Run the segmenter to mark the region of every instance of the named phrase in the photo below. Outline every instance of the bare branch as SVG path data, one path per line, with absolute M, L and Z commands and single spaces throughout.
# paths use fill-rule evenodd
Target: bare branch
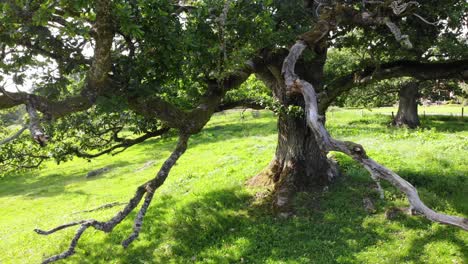
M 42 264 L 45 264 L 57 261 L 58 260 L 66 258 L 74 254 L 76 246 L 81 236 L 84 232 L 90 225 L 90 223 L 86 222 L 87 223 L 83 223 L 77 231 L 71 242 L 69 247 L 68 250 L 60 254 L 51 257 L 43 261 Z
M 48 235 L 69 227 L 70 227 L 82 224 L 87 222 L 87 220 L 83 220 L 83 221 L 72 222 L 67 224 L 61 225 L 52 229 L 48 231 L 46 231 L 39 229 L 34 229 L 34 231 L 38 234 L 44 235 Z
M 418 6 L 420 5 L 418 2 L 414 1 L 410 1 L 406 3 L 401 1 L 402 0 L 396 0 L 398 1 L 393 1 L 390 5 L 390 6 L 392 9 L 394 14 L 396 15 L 400 15 L 407 10 L 408 7 L 412 5 Z
M 385 25 L 389 28 L 392 33 L 397 41 L 405 48 L 410 49 L 414 48 L 413 47 L 413 46 L 409 39 L 408 35 L 403 35 L 397 25 L 392 22 L 387 16 L 383 21 L 384 21 Z
M 415 16 L 425 23 L 429 25 L 436 26 L 438 25 L 438 22 L 430 22 L 418 14 L 417 13 L 413 13 L 414 17 Z
M 389 182 L 395 187 L 406 195 L 413 210 L 421 214 L 430 220 L 440 223 L 459 227 L 468 231 L 468 219 L 461 217 L 447 215 L 435 212 L 424 204 L 418 195 L 415 187 L 395 173 L 368 157 L 364 149 L 361 145 L 352 142 L 336 140 L 330 136 L 318 114 L 317 96 L 314 87 L 308 82 L 297 77 L 294 72 L 295 62 L 306 46 L 304 42 L 299 41 L 291 48 L 290 52 L 283 65 L 283 71 L 287 87 L 294 92 L 300 91 L 303 94 L 305 102 L 305 108 L 307 115 L 307 123 L 313 132 L 318 142 L 321 149 L 325 154 L 331 151 L 337 151 L 346 154 L 362 165 L 367 169 L 374 179 L 383 179 Z
M 33 230 L 37 233 L 43 235 L 48 235 L 63 229 L 78 225 L 81 225 L 71 242 L 70 246 L 66 251 L 51 257 L 43 261 L 43 264 L 52 262 L 69 257 L 75 253 L 75 248 L 82 234 L 87 228 L 92 227 L 96 229 L 107 233 L 110 232 L 130 214 L 138 205 L 145 195 L 144 202 L 134 221 L 134 226 L 133 231 L 129 238 L 123 241 L 122 244 L 125 248 L 138 237 L 142 226 L 144 216 L 151 202 L 155 192 L 165 181 L 171 169 L 187 148 L 187 144 L 189 137 L 189 135 L 181 133 L 176 148 L 169 157 L 163 164 L 155 178 L 143 184 L 138 187 L 134 196 L 129 201 L 125 207 L 113 217 L 109 220 L 105 222 L 98 221 L 93 219 L 74 222 L 60 226 L 48 231 L 37 229 Z
M 140 232 L 143 224 L 143 219 L 151 202 L 154 195 L 154 191 L 150 189 L 148 189 L 146 194 L 145 197 L 144 202 L 134 221 L 133 230 L 132 234 L 126 239 L 122 242 L 122 247 L 126 248 L 137 238 L 138 238 Z

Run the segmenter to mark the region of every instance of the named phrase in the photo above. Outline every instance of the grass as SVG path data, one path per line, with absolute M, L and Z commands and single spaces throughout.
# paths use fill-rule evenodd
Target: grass
M 385 219 L 385 209 L 391 206 L 407 206 L 404 196 L 385 184 L 386 200 L 377 202 L 377 214 L 367 215 L 362 206 L 362 198 L 376 195 L 371 189 L 372 182 L 363 169 L 344 156 L 336 154 L 345 175 L 323 194 L 301 193 L 296 200 L 297 215 L 288 219 L 281 219 L 271 215 L 265 206 L 257 203 L 254 197 L 257 190 L 246 188 L 244 182 L 268 164 L 274 152 L 276 141 L 276 119 L 271 113 L 262 111 L 260 117 L 254 117 L 247 112 L 242 120 L 236 111 L 216 115 L 205 129 L 190 140 L 189 149 L 174 168 L 166 183 L 158 191 L 146 217 L 141 235 L 126 251 L 119 244 L 130 232 L 133 219 L 128 219 L 109 234 L 88 230 L 79 242 L 77 254 L 61 263 L 444 263 L 465 263 L 468 259 L 468 233 L 454 228 L 433 223 L 419 217 L 400 216 L 391 221 Z M 79 158 L 59 166 L 48 163 L 44 169 L 0 179 L 0 263 L 39 263 L 43 258 L 63 251 L 68 245 L 75 229 L 67 230 L 46 237 L 37 235 L 32 230 L 38 227 L 46 229 L 71 221 L 89 218 L 106 220 L 120 209 L 116 208 L 89 213 L 73 213 L 116 201 L 123 202 L 133 195 L 136 186 L 151 178 L 175 145 L 175 137 L 146 141 L 119 155 L 101 157 L 89 163 Z M 328 116 L 328 128 L 335 137 L 363 144 L 373 158 L 391 168 L 418 187 L 423 200 L 432 207 L 443 212 L 467 217 L 468 169 L 468 124 L 458 117 L 440 116 L 429 116 L 422 120 L 423 128 L 416 130 L 395 129 L 387 127 L 389 116 L 370 113 L 361 116 L 359 110 L 335 109 Z M 85 179 L 87 171 L 110 165 L 113 169 L 101 176 L 91 179 Z M 147 161 L 156 161 L 151 167 L 137 172 Z
M 458 104 L 446 104 L 444 105 L 420 106 L 418 106 L 418 111 L 419 115 L 424 116 L 424 114 L 429 115 L 438 115 L 457 116 L 461 116 L 462 108 L 465 108 L 464 116 L 468 115 L 466 111 L 468 111 L 468 108 Z M 380 114 L 391 115 L 392 111 L 396 116 L 398 109 L 397 105 L 392 107 L 384 107 L 369 109 L 363 109 L 359 113 L 363 115 L 370 114 L 374 114 L 378 113 Z M 354 111 L 357 109 L 348 109 L 348 111 Z

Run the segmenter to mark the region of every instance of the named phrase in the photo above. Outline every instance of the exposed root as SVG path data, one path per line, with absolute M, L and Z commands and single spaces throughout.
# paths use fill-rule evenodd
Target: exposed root
M 143 219 L 154 195 L 154 193 L 164 182 L 173 166 L 187 148 L 188 135 L 180 134 L 179 140 L 175 149 L 167 160 L 163 164 L 155 178 L 138 187 L 134 196 L 129 201 L 125 207 L 112 218 L 105 222 L 98 221 L 93 219 L 74 222 L 59 226 L 48 231 L 37 229 L 33 230 L 37 233 L 43 235 L 49 235 L 63 229 L 78 225 L 80 225 L 67 250 L 61 253 L 48 258 L 42 262 L 43 264 L 52 262 L 69 257 L 75 253 L 75 249 L 81 236 L 89 227 L 93 227 L 94 229 L 108 233 L 110 232 L 120 223 L 137 207 L 141 200 L 145 197 L 144 202 L 134 221 L 133 232 L 127 239 L 122 242 L 122 245 L 126 248 L 138 237 L 143 223 Z
M 304 97 L 307 116 L 307 123 L 312 130 L 319 144 L 322 151 L 326 153 L 333 151 L 341 152 L 351 157 L 365 167 L 372 176 L 373 179 L 383 179 L 389 182 L 395 187 L 406 195 L 411 206 L 412 210 L 435 222 L 459 227 L 468 231 L 468 219 L 461 217 L 447 215 L 435 212 L 424 204 L 421 200 L 415 187 L 392 171 L 368 157 L 364 149 L 361 145 L 352 142 L 336 140 L 330 136 L 323 124 L 319 119 L 317 101 L 317 96 L 313 86 L 306 81 L 300 79 L 294 72 L 294 68 L 297 60 L 302 53 L 306 46 L 305 42 L 299 40 L 290 50 L 290 52 L 283 65 L 283 72 L 286 84 L 289 89 L 300 90 Z

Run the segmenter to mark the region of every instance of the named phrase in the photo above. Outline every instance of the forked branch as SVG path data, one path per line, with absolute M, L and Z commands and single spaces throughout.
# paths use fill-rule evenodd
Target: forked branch
M 165 181 L 171 169 L 187 148 L 187 144 L 189 137 L 188 135 L 181 133 L 177 145 L 175 149 L 169 157 L 163 164 L 155 178 L 141 185 L 137 188 L 136 192 L 125 207 L 113 217 L 109 220 L 105 222 L 99 221 L 92 219 L 74 222 L 59 226 L 50 230 L 46 231 L 39 229 L 33 230 L 37 233 L 43 235 L 49 235 L 61 230 L 78 225 L 80 226 L 76 232 L 67 250 L 61 253 L 45 259 L 42 263 L 45 264 L 69 257 L 75 253 L 75 249 L 81 236 L 89 227 L 93 227 L 94 229 L 108 233 L 110 232 L 130 214 L 138 205 L 145 196 L 144 202 L 139 211 L 134 221 L 133 232 L 127 239 L 122 242 L 123 247 L 127 247 L 138 237 L 143 223 L 143 219 L 154 195 L 154 193 Z
M 299 92 L 303 94 L 305 102 L 305 108 L 307 116 L 307 122 L 314 134 L 323 152 L 336 151 L 341 152 L 349 156 L 364 166 L 375 179 L 382 179 L 387 181 L 406 195 L 413 211 L 417 212 L 426 217 L 427 219 L 444 224 L 456 226 L 468 231 L 468 219 L 461 217 L 447 215 L 435 212 L 424 204 L 421 200 L 415 187 L 392 171 L 368 157 L 364 149 L 361 145 L 352 142 L 336 140 L 330 136 L 323 123 L 322 118 L 318 114 L 318 109 L 317 96 L 314 87 L 306 81 L 301 79 L 295 74 L 294 69 L 297 60 L 307 46 L 304 41 L 298 41 L 290 50 L 289 56 L 285 59 L 282 70 L 288 89 L 294 92 Z

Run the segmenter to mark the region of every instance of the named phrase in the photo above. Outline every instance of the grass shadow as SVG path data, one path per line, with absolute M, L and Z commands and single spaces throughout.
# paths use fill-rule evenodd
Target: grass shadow
M 414 239 L 411 241 L 408 252 L 405 256 L 401 256 L 397 259 L 395 259 L 395 263 L 427 263 L 427 259 L 425 259 L 427 254 L 438 254 L 434 253 L 428 252 L 426 247 L 430 242 L 441 243 L 449 243 L 453 246 L 457 248 L 457 252 L 461 252 L 462 259 L 468 260 L 468 247 L 465 241 L 462 240 L 456 236 L 457 230 L 451 227 L 443 226 L 439 226 L 436 231 L 422 236 Z
M 114 250 L 109 255 L 105 252 L 116 247 L 129 233 L 133 221 L 129 218 L 119 227 L 116 233 L 106 237 L 104 241 L 98 242 L 88 239 L 79 252 L 79 256 L 73 258 L 74 263 L 79 263 L 79 259 L 95 263 L 189 263 L 193 262 L 206 263 L 263 263 L 270 262 L 293 263 L 317 263 L 356 262 L 355 254 L 376 244 L 378 240 L 387 239 L 374 231 L 372 227 L 364 227 L 363 222 L 367 215 L 361 207 L 362 192 L 357 188 L 349 188 L 348 183 L 344 182 L 337 187 L 332 188 L 328 194 L 320 198 L 322 205 L 320 210 L 314 209 L 304 209 L 294 217 L 286 219 L 278 218 L 270 214 L 265 208 L 252 205 L 252 196 L 241 189 L 235 188 L 217 190 L 200 195 L 190 202 L 179 204 L 176 198 L 164 198 L 153 205 L 148 211 L 140 238 L 127 250 Z
M 48 197 L 62 194 L 68 192 L 65 187 L 70 184 L 80 182 L 94 181 L 106 177 L 106 173 L 102 175 L 90 178 L 86 178 L 87 171 L 80 171 L 73 173 L 64 173 L 66 176 L 57 173 L 41 177 L 31 177 L 27 175 L 17 175 L 1 178 L 0 179 L 0 197 L 15 196 L 21 195 L 21 196 L 33 199 L 39 197 Z M 108 166 L 111 170 L 111 171 L 121 167 L 125 167 L 132 163 L 121 161 Z
M 463 176 L 462 172 L 458 173 L 453 172 L 453 173 L 442 175 L 440 173 L 428 171 L 415 171 L 407 169 L 401 169 L 395 172 L 409 182 L 418 189 L 419 194 L 424 203 L 431 208 L 441 211 L 450 208 L 454 209 L 461 214 L 468 215 L 468 205 L 466 202 L 466 195 L 468 192 L 468 182 L 465 176 Z
M 452 116 L 434 115 L 430 115 L 432 116 L 420 117 L 423 128 L 434 128 L 438 131 L 445 132 L 460 132 L 468 130 L 468 123 L 466 118 Z

